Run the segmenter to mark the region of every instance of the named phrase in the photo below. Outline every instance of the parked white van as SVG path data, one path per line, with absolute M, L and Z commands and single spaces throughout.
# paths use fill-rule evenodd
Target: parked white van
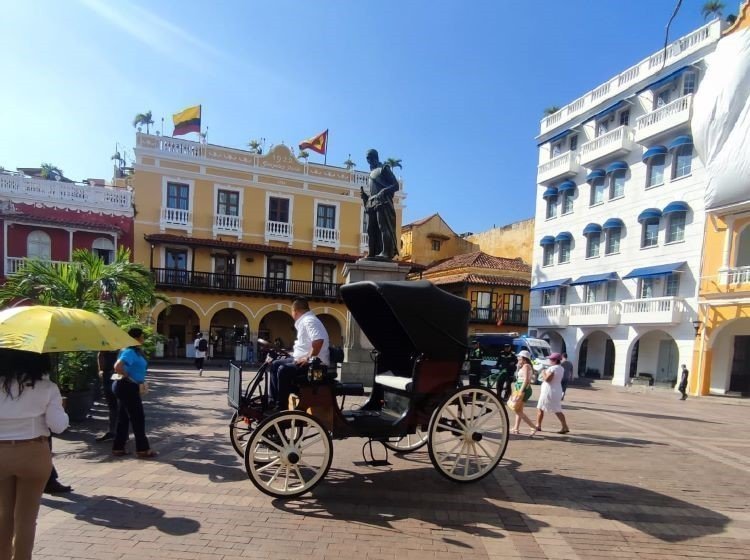
M 527 350 L 531 354 L 533 370 L 532 383 L 541 383 L 540 372 L 550 365 L 548 358 L 552 352 L 549 344 L 546 340 L 517 335 L 517 333 L 477 333 L 470 338 L 478 340 L 483 354 L 482 368 L 488 374 L 494 374 L 499 372 L 496 365 L 499 354 L 506 344 L 511 344 L 516 355 L 520 350 Z

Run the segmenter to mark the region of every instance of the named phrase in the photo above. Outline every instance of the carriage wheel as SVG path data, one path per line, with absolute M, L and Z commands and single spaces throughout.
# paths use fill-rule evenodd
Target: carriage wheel
M 247 422 L 244 417 L 240 416 L 238 412 L 235 412 L 231 419 L 229 427 L 230 435 L 230 439 L 233 447 L 237 454 L 244 458 L 245 448 L 250 437 L 253 431 L 252 424 Z
M 330 467 L 332 459 L 332 441 L 330 435 L 314 417 L 302 411 L 285 411 L 267 418 L 260 422 L 253 432 L 246 447 L 244 457 L 247 474 L 255 486 L 264 493 L 276 497 L 294 497 L 304 494 L 316 486 L 325 475 Z
M 456 482 L 469 482 L 479 480 L 491 472 L 502 458 L 508 442 L 508 417 L 505 407 L 492 391 L 479 387 L 468 387 L 458 390 L 445 399 L 432 418 L 429 429 L 429 455 L 434 467 L 444 476 Z
M 415 434 L 408 434 L 396 440 L 383 441 L 383 445 L 390 450 L 396 453 L 405 453 L 415 451 L 427 444 L 429 432 L 428 431 L 424 431 L 418 426 Z

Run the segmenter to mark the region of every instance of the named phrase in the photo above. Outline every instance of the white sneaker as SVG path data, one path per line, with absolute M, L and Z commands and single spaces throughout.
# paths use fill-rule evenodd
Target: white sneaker
M 200 369 L 199 372 L 199 376 L 202 376 L 203 372 L 203 369 Z

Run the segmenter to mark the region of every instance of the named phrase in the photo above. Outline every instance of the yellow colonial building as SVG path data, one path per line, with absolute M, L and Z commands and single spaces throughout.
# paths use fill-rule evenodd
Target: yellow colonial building
M 699 291 L 699 316 L 696 324 L 696 340 L 692 372 L 698 372 L 690 377 L 690 393 L 695 394 L 735 394 L 750 395 L 750 200 L 723 209 L 708 211 L 705 232 L 702 274 Z
M 234 358 L 237 344 L 262 337 L 290 347 L 295 337 L 290 302 L 297 296 L 307 297 L 329 332 L 332 344 L 341 346 L 346 328 L 346 310 L 339 294 L 345 264 L 356 260 L 367 251 L 366 220 L 360 197 L 360 187 L 367 187 L 368 173 L 299 161 L 288 147 L 278 144 L 266 154 L 173 138 L 137 133 L 135 173 L 128 180 L 134 191 L 136 210 L 134 251 L 135 259 L 153 270 L 159 291 L 168 296 L 171 306 L 159 304 L 151 315 L 158 331 L 169 339 L 164 352 L 169 357 L 192 357 L 194 336 L 199 331 L 209 336 L 213 357 Z M 395 197 L 397 221 L 400 226 L 405 194 L 401 190 Z

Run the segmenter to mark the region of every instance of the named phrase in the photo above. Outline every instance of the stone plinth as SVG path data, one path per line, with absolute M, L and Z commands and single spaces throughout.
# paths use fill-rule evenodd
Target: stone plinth
M 373 346 L 367 338 L 361 331 L 359 326 L 353 318 L 351 313 L 347 313 L 347 328 L 344 351 L 345 357 L 341 367 L 341 382 L 362 383 L 367 386 L 371 386 L 373 379 L 373 363 L 370 356 Z M 411 267 L 411 265 L 388 261 L 375 261 L 360 259 L 354 263 L 345 265 L 343 272 L 347 284 L 362 281 L 393 281 L 404 280 Z

